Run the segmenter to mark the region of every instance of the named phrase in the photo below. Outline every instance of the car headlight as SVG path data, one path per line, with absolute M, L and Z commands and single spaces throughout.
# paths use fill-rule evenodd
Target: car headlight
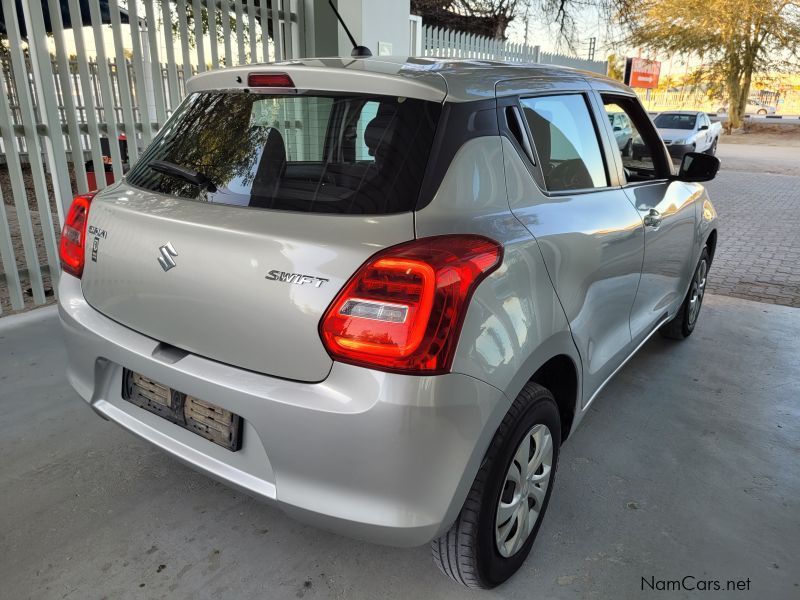
M 680 138 L 678 139 L 674 139 L 672 143 L 674 144 L 672 145 L 684 145 L 688 143 L 689 142 L 689 138 Z

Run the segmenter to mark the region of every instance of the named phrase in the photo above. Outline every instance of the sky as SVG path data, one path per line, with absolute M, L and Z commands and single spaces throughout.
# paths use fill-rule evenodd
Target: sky
M 589 58 L 590 38 L 596 37 L 595 60 L 606 60 L 609 54 L 614 53 L 622 57 L 642 56 L 662 62 L 661 77 L 671 76 L 680 78 L 699 64 L 699 59 L 686 59 L 680 56 L 658 56 L 633 48 L 626 47 L 611 40 L 606 20 L 595 7 L 585 6 L 575 8 L 574 16 L 577 35 L 572 48 L 560 37 L 557 24 L 550 23 L 536 10 L 531 10 L 528 21 L 527 35 L 529 45 L 538 45 L 545 51 L 578 56 L 585 59 Z M 507 32 L 508 39 L 515 43 L 524 43 L 526 31 L 523 15 L 513 20 Z M 532 4 L 536 6 L 538 0 L 533 0 Z
M 576 29 L 579 33 L 572 49 L 568 46 L 559 33 L 557 24 L 551 22 L 544 16 L 539 8 L 537 0 L 532 0 L 532 6 L 528 12 L 527 27 L 527 34 L 528 44 L 540 46 L 544 51 L 564 53 L 577 56 L 581 58 L 588 58 L 590 37 L 596 38 L 596 48 L 595 59 L 604 58 L 610 52 L 610 40 L 608 40 L 606 23 L 595 8 L 586 6 L 574 9 L 573 15 L 576 23 Z M 509 40 L 516 43 L 521 43 L 525 41 L 526 33 L 525 12 L 512 21 L 507 32 Z

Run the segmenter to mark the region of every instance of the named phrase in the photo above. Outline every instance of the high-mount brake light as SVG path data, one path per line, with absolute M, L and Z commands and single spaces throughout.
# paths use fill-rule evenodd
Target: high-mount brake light
M 289 75 L 285 73 L 249 73 L 247 80 L 248 87 L 292 88 L 295 87 L 294 83 Z
M 67 273 L 79 278 L 82 276 L 85 262 L 86 232 L 90 205 L 95 193 L 89 193 L 74 197 L 63 226 L 60 240 L 59 253 L 62 269 Z
M 419 239 L 382 250 L 369 259 L 346 284 L 328 308 L 320 323 L 320 335 L 329 353 L 335 360 L 382 370 L 411 374 L 437 374 L 449 371 L 471 296 L 478 284 L 499 266 L 502 260 L 502 245 L 488 238 L 476 235 L 444 235 Z

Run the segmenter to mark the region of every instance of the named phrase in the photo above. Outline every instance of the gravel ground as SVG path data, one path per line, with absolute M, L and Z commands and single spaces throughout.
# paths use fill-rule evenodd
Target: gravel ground
M 22 312 L 35 308 L 27 266 L 23 249 L 9 173 L 7 164 L 2 164 L 0 168 L 0 186 L 11 233 L 12 244 L 24 294 L 25 307 Z M 55 301 L 52 291 L 52 285 L 48 271 L 48 262 L 44 244 L 44 238 L 31 170 L 28 165 L 24 165 L 22 170 L 24 183 L 37 250 L 38 262 L 44 269 L 43 282 L 48 305 Z M 3 264 L 0 261 L 0 308 L 3 315 L 13 311 L 10 302 Z M 48 175 L 46 178 L 47 190 L 53 221 L 53 228 L 57 244 L 61 227 L 58 220 L 52 183 Z M 74 176 L 71 181 L 73 193 L 77 193 Z

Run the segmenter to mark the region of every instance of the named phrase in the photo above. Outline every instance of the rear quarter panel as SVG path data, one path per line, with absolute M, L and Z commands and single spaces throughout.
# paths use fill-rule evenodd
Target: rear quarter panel
M 431 204 L 416 213 L 416 234 L 420 237 L 452 233 L 471 233 L 483 235 L 500 242 L 504 248 L 503 264 L 476 288 L 466 316 L 453 365 L 453 371 L 481 379 L 505 392 L 509 405 L 540 365 L 556 354 L 565 354 L 571 357 L 576 365 L 580 364 L 564 313 L 548 277 L 539 247 L 530 232 L 514 217 L 509 208 L 503 158 L 502 137 L 485 136 L 470 140 L 458 150 Z M 500 409 L 498 423 L 507 410 L 506 406 Z

